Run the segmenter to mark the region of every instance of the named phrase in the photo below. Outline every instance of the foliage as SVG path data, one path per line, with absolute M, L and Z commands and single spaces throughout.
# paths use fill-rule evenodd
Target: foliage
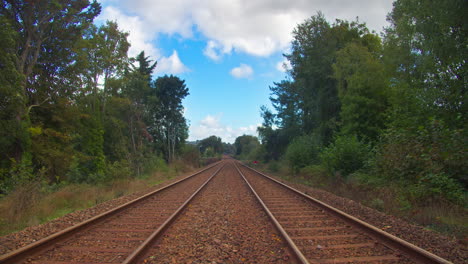
M 324 149 L 320 156 L 324 166 L 326 167 L 328 171 L 334 174 L 338 174 L 345 177 L 358 170 L 364 167 L 366 161 L 367 161 L 371 151 L 368 145 L 358 140 L 356 136 L 340 135 L 336 137 L 334 142 Z
M 312 164 L 317 164 L 314 147 L 304 147 L 308 144 L 305 135 L 314 135 L 315 146 L 324 146 L 318 166 L 327 168 L 329 174 L 354 175 L 346 180 L 382 187 L 391 183 L 399 191 L 402 203 L 406 203 L 409 207 L 419 199 L 432 202 L 439 200 L 462 203 L 468 187 L 466 154 L 467 130 L 466 64 L 467 52 L 467 29 L 464 16 L 468 11 L 468 2 L 460 0 L 444 0 L 436 2 L 419 0 L 396 0 L 388 17 L 390 24 L 381 38 L 367 29 L 365 25 L 356 20 L 351 22 L 340 20 L 329 23 L 321 12 L 307 19 L 294 29 L 290 53 L 285 55 L 291 66 L 286 78 L 270 87 L 273 112 L 262 105 L 261 112 L 264 121 L 258 131 L 266 160 L 281 160 L 282 155 L 294 170 Z
M 448 126 L 461 128 L 467 122 L 465 113 L 467 112 L 466 95 L 466 80 L 467 76 L 466 59 L 468 55 L 467 47 L 468 43 L 468 29 L 465 22 L 465 15 L 468 11 L 468 5 L 466 1 L 460 0 L 444 0 L 435 2 L 420 0 L 396 0 L 392 11 L 389 15 L 389 22 L 393 25 L 386 30 L 384 58 L 389 69 L 395 78 L 393 82 L 400 96 L 404 88 L 412 90 L 410 99 L 416 102 L 418 112 L 410 111 L 407 115 L 417 114 L 426 118 L 431 116 L 445 121 Z
M 235 146 L 233 144 L 229 143 L 227 143 L 223 142 L 223 153 L 227 154 L 228 155 L 234 155 L 235 153 Z
M 248 158 L 260 145 L 260 144 L 257 137 L 249 135 L 244 135 L 237 137 L 235 140 L 234 145 L 236 149 L 236 154 L 239 158 L 244 159 Z
M 185 81 L 175 76 L 168 76 L 166 75 L 155 80 L 154 85 L 154 92 L 155 96 L 159 101 L 158 107 L 150 105 L 151 112 L 148 118 L 148 123 L 151 124 L 148 129 L 153 138 L 161 143 L 159 146 L 162 149 L 167 161 L 170 162 L 174 160 L 176 152 L 184 143 L 186 138 L 188 137 L 188 128 L 183 113 L 182 100 L 189 95 L 188 89 L 185 84 Z
M 331 142 L 334 135 L 341 129 L 351 133 L 359 134 L 359 137 L 367 137 L 371 140 L 377 140 L 379 131 L 384 127 L 384 112 L 387 106 L 386 93 L 387 80 L 385 79 L 384 68 L 379 61 L 381 50 L 380 38 L 368 30 L 365 25 L 356 21 L 351 22 L 339 20 L 331 24 L 326 20 L 323 14 L 319 12 L 296 27 L 293 33 L 293 37 L 291 53 L 285 55 L 292 67 L 286 80 L 274 84 L 270 89 L 273 94 L 270 98 L 276 114 L 262 106 L 263 125 L 258 130 L 262 144 L 266 145 L 267 157 L 277 160 L 294 138 L 307 134 L 314 134 L 320 145 L 325 146 Z
M 126 160 L 121 160 L 119 161 L 114 161 L 114 162 L 107 165 L 106 177 L 113 180 L 118 179 L 123 179 L 130 178 L 132 175 L 132 169 L 130 163 Z
M 223 153 L 224 147 L 221 138 L 213 135 L 204 139 L 203 139 L 197 143 L 197 147 L 199 148 L 200 153 L 202 153 L 204 157 L 213 157 L 217 155 L 219 155 Z
M 285 155 L 285 157 L 288 162 L 290 167 L 297 173 L 300 169 L 309 165 L 318 164 L 319 162 L 320 144 L 316 136 L 310 135 L 306 135 L 304 136 L 296 137 L 288 146 Z
M 465 200 L 463 188 L 456 180 L 442 173 L 436 174 L 429 173 L 419 179 L 419 180 L 414 186 L 410 186 L 408 189 L 412 197 L 413 202 L 418 203 L 423 205 L 430 204 L 434 202 L 442 199 L 446 199 L 452 202 L 463 204 Z
M 187 137 L 187 123 L 182 114 L 182 99 L 189 94 L 184 81 L 174 76 L 163 76 L 152 82 L 152 74 L 157 64 L 149 59 L 143 51 L 135 58 L 129 58 L 127 53 L 129 48 L 128 33 L 122 31 L 116 22 L 108 21 L 99 26 L 93 25 L 93 19 L 102 11 L 99 2 L 85 0 L 39 1 L 32 4 L 24 1 L 6 0 L 0 6 L 0 100 L 0 193 L 8 193 L 26 182 L 36 182 L 54 185 L 65 183 L 108 183 L 133 175 L 140 176 L 156 168 L 168 168 L 160 156 L 165 155 L 167 162 L 175 160 Z
M 419 126 L 412 129 L 389 129 L 385 135 L 384 140 L 379 147 L 376 158 L 376 165 L 378 169 L 378 173 L 390 180 L 402 181 L 406 183 L 417 184 L 424 176 L 432 174 L 452 178 L 467 187 L 468 179 L 465 172 L 468 168 L 466 151 L 459 147 L 465 145 L 467 136 L 465 130 L 453 130 L 447 127 L 444 122 L 437 120 L 430 120 L 425 124 L 419 124 Z
M 358 135 L 360 139 L 364 139 L 371 142 L 376 142 L 381 132 L 385 127 L 386 115 L 386 111 L 388 107 L 388 86 L 383 65 L 373 53 L 372 55 L 372 50 L 379 50 L 380 39 L 376 39 L 376 47 L 369 48 L 357 43 L 349 43 L 344 48 L 337 52 L 337 59 L 333 66 L 335 79 L 338 81 L 338 95 L 342 106 L 340 114 L 341 122 L 340 128 L 342 133 Z M 368 35 L 376 38 L 374 35 Z
M 200 159 L 201 157 L 199 149 L 197 146 L 189 144 L 185 144 L 181 151 L 181 155 L 180 156 L 182 160 L 185 164 L 188 164 L 194 167 L 199 167 L 200 163 Z

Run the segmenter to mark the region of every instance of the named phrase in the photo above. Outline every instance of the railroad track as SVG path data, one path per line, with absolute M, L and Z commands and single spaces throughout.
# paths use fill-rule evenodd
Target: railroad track
M 0 263 L 52 263 L 56 264 L 67 263 L 140 263 L 147 257 L 150 250 L 155 250 L 155 244 L 161 236 L 194 198 L 222 169 L 233 171 L 237 171 L 270 218 L 294 257 L 288 261 L 300 263 L 451 263 L 443 259 L 329 206 L 253 169 L 232 160 L 224 160 L 181 180 L 103 214 L 0 257 Z
M 24 247 L 11 252 L 0 257 L 0 263 L 52 263 L 56 264 L 91 263 L 135 263 L 148 246 L 161 234 L 193 198 L 224 166 L 224 162 L 218 162 L 196 173 L 174 183 L 143 196 L 114 209 L 104 213 Z
M 452 263 L 448 261 L 379 229 L 356 218 L 326 204 L 249 167 L 239 163 L 236 167 L 255 195 L 281 234 L 300 263 Z

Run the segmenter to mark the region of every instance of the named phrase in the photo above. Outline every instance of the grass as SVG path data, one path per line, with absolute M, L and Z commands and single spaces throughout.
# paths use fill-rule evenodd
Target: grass
M 420 204 L 406 200 L 402 194 L 405 190 L 400 186 L 390 184 L 378 183 L 366 183 L 358 177 L 352 177 L 344 179 L 338 175 L 330 176 L 321 166 L 310 166 L 303 169 L 298 174 L 293 174 L 289 168 L 283 164 L 274 163 L 276 164 L 263 164 L 256 167 L 261 170 L 267 171 L 271 174 L 293 183 L 301 184 L 319 189 L 325 190 L 338 196 L 344 197 L 353 200 L 382 212 L 402 218 L 408 221 L 438 232 L 461 239 L 465 239 L 468 233 L 467 208 L 463 206 L 440 200 L 438 201 L 431 201 L 424 204 Z
M 183 173 L 194 170 L 194 168 L 180 162 L 174 162 L 176 163 L 166 168 L 162 171 L 158 171 L 138 178 L 120 179 L 105 185 L 75 184 L 70 184 L 56 187 L 44 186 L 39 183 L 31 183 L 21 186 L 8 195 L 0 198 L 0 235 L 6 235 L 23 229 L 27 227 L 44 223 L 78 210 L 89 208 L 103 202 L 126 195 L 147 189 L 147 188 L 161 183 Z

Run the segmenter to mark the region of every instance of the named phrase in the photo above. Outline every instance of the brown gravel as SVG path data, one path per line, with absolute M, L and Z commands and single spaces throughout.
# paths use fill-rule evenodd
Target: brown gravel
M 29 257 L 25 263 L 41 264 L 45 262 L 56 261 L 66 262 L 121 263 L 132 252 L 178 208 L 221 166 L 218 165 L 177 184 L 154 194 L 144 200 L 138 202 L 101 222 L 97 223 L 62 241 L 60 241 L 39 254 Z M 133 235 L 133 240 L 121 235 Z
M 194 200 L 167 231 L 146 257 L 145 263 L 294 263 L 284 243 L 264 212 L 231 163 L 226 165 L 221 171 Z
M 416 263 L 403 256 L 370 237 L 360 229 L 354 228 L 344 221 L 331 215 L 321 208 L 300 196 L 244 167 L 241 170 L 249 182 L 275 217 L 308 260 L 312 263 L 348 263 L 352 262 L 389 263 Z
M 70 213 L 64 216 L 43 224 L 26 228 L 25 229 L 8 235 L 0 237 L 0 255 L 2 255 L 17 249 L 23 247 L 57 232 L 91 218 L 128 202 L 157 189 L 161 188 L 181 179 L 193 174 L 192 172 L 181 175 L 157 185 L 150 187 L 146 190 L 129 195 L 124 196 L 98 204 L 94 207 Z
M 337 196 L 322 190 L 298 184 L 288 184 L 316 198 L 360 219 L 370 223 L 392 234 L 408 241 L 455 263 L 467 263 L 468 257 L 467 241 L 461 241 L 454 238 L 445 236 L 440 234 L 406 222 L 396 217 L 384 214 L 378 211 L 364 206 L 351 200 Z M 122 197 L 102 203 L 92 208 L 87 209 L 68 214 L 62 217 L 41 225 L 30 227 L 18 232 L 6 236 L 0 237 L 0 254 L 4 254 L 18 248 L 29 244 L 65 228 L 73 225 L 125 203 L 153 190 L 160 188 L 186 176 L 184 175 L 152 187 L 145 191 Z M 215 247 L 221 247 L 223 243 L 218 244 L 224 240 L 217 238 L 217 240 L 212 239 L 211 245 L 214 243 Z M 210 217 L 216 217 L 216 210 L 203 210 Z M 193 216 L 193 221 L 202 221 Z M 257 220 L 250 219 L 250 223 L 255 223 Z M 212 226 L 221 230 L 222 226 Z M 251 198 L 242 197 L 242 200 L 248 200 Z M 283 179 L 277 178 L 280 181 L 285 182 Z M 216 202 L 223 201 L 225 197 Z M 194 211 L 194 207 L 188 209 Z M 200 232 L 203 230 L 192 230 Z M 210 223 L 205 221 L 208 226 Z M 240 218 L 240 214 L 236 217 Z
M 453 237 L 449 237 L 441 234 L 407 222 L 392 215 L 388 215 L 349 199 L 337 196 L 326 191 L 299 184 L 290 183 L 278 177 L 268 175 L 315 198 L 375 226 L 387 232 L 452 262 L 461 264 L 468 263 L 468 252 L 467 241 L 459 240 Z

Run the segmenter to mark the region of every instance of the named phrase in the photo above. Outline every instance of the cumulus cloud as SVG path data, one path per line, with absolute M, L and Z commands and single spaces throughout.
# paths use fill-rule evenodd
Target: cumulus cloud
M 215 61 L 220 61 L 222 56 L 219 50 L 220 46 L 217 42 L 213 41 L 208 41 L 207 45 L 203 52 L 206 56 Z
M 233 68 L 230 72 L 230 74 L 234 77 L 239 79 L 242 78 L 248 78 L 252 77 L 253 73 L 253 69 L 248 65 L 244 64 L 240 64 L 240 66 Z
M 203 119 L 195 125 L 191 125 L 189 129 L 189 141 L 201 140 L 210 136 L 215 135 L 221 138 L 224 142 L 233 143 L 237 137 L 245 134 L 248 135 L 252 135 L 256 136 L 257 134 L 256 130 L 258 125 L 252 125 L 241 127 L 234 128 L 231 126 L 226 125 L 221 122 L 222 114 L 216 115 L 208 115 Z
M 183 64 L 178 55 L 177 51 L 174 50 L 171 56 L 167 57 L 162 56 L 160 50 L 155 47 L 152 43 L 157 34 L 150 25 L 139 16 L 130 16 L 126 15 L 116 8 L 108 5 L 103 11 L 99 18 L 102 22 L 107 20 L 116 21 L 122 31 L 129 33 L 128 39 L 131 45 L 128 53 L 130 57 L 136 57 L 141 51 L 145 51 L 145 55 L 149 56 L 151 60 L 157 60 L 158 62 L 154 73 L 169 74 L 177 74 L 189 71 L 188 67 Z
M 384 0 L 359 0 L 353 1 L 331 0 L 241 0 L 224 1 L 214 0 L 181 0 L 177 1 L 155 0 L 125 0 L 120 2 L 122 8 L 135 15 L 149 27 L 146 34 L 177 34 L 184 38 L 190 38 L 194 36 L 194 30 L 200 31 L 208 40 L 204 54 L 215 61 L 219 60 L 223 55 L 235 51 L 257 56 L 267 56 L 275 52 L 282 51 L 287 47 L 292 38 L 291 32 L 297 24 L 321 10 L 331 22 L 337 18 L 352 20 L 359 16 L 360 20 L 366 22 L 370 29 L 380 31 L 387 23 L 385 19 L 387 13 L 391 10 L 392 1 Z M 113 1 L 108 1 L 111 6 Z
M 173 52 L 171 56 L 167 57 L 163 57 L 158 60 L 158 63 L 156 68 L 155 69 L 155 73 L 177 74 L 183 73 L 189 71 L 188 67 L 185 66 L 180 59 L 176 50 L 173 50 Z

